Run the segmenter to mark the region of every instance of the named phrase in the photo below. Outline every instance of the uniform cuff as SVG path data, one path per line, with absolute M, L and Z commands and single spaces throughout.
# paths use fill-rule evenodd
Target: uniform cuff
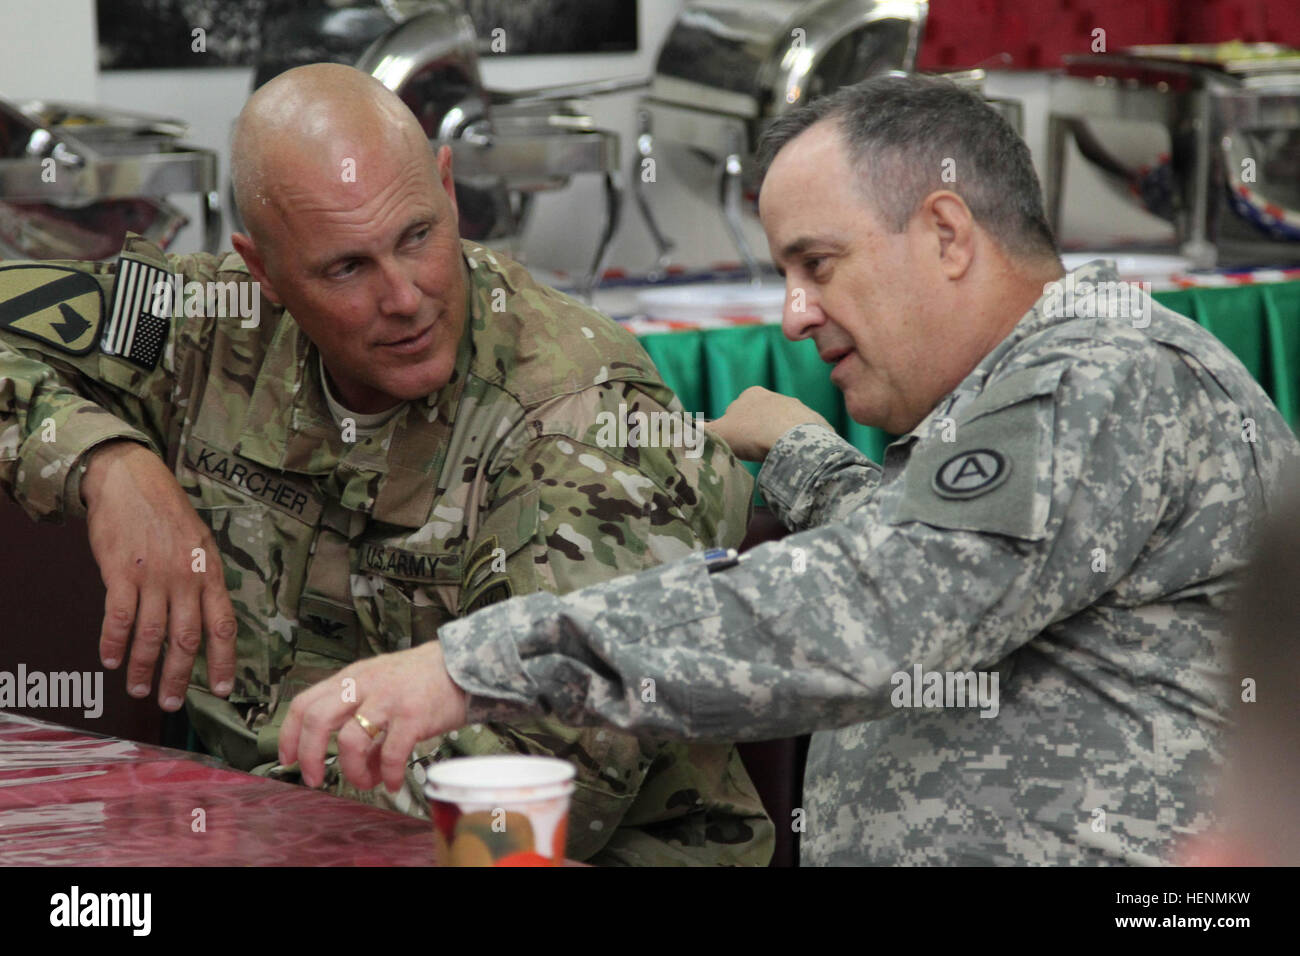
M 15 483 L 15 499 L 31 517 L 40 520 L 55 520 L 86 517 L 86 512 L 80 496 L 82 470 L 80 466 L 94 448 L 109 441 L 125 438 L 152 447 L 146 435 L 102 409 L 88 402 L 57 425 L 57 442 L 43 442 L 38 429 L 28 437 Z
M 865 457 L 837 434 L 822 425 L 808 423 L 797 426 L 784 433 L 771 448 L 759 473 L 758 482 L 760 491 L 780 521 L 788 528 L 794 530 L 802 528 L 808 520 L 815 503 L 815 489 L 828 466 L 840 463 L 848 456 L 866 461 Z
M 470 616 L 450 622 L 439 628 L 438 639 L 442 645 L 445 665 L 451 678 L 467 695 L 467 723 L 491 722 L 536 715 L 533 683 L 525 671 L 513 634 L 519 620 L 509 620 L 514 605 L 528 600 L 522 598 L 481 609 Z

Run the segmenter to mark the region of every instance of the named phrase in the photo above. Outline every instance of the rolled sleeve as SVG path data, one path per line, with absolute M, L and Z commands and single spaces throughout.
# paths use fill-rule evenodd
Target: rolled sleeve
M 89 401 L 77 399 L 76 405 L 53 417 L 56 441 L 44 442 L 40 423 L 33 423 L 34 430 L 29 434 L 20 451 L 14 483 L 15 500 L 36 520 L 57 520 L 71 517 L 84 518 L 86 513 L 80 495 L 82 471 L 81 465 L 95 448 L 107 442 L 120 439 L 136 441 L 148 447 L 153 446 L 145 434 Z
M 788 529 L 797 530 L 815 526 L 844 515 L 865 503 L 880 481 L 880 468 L 841 437 L 821 425 L 805 424 L 789 430 L 773 445 L 759 474 L 759 488 L 776 515 Z
M 535 687 L 525 670 L 513 635 L 514 620 L 519 617 L 519 605 L 548 596 L 541 594 L 487 607 L 473 614 L 473 627 L 467 617 L 443 625 L 439 630 L 446 666 L 453 681 L 469 695 L 468 723 L 503 721 L 533 714 L 536 701 Z
M 471 721 L 504 720 L 530 713 L 552 714 L 572 726 L 603 723 L 670 737 L 705 736 L 693 724 L 694 699 L 685 667 L 695 659 L 691 650 L 707 630 L 717 630 L 718 607 L 702 557 L 700 553 L 562 597 L 544 592 L 498 604 L 439 628 L 449 675 L 471 696 Z

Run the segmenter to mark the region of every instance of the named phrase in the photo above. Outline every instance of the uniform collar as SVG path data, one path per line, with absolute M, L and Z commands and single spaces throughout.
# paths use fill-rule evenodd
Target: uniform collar
M 967 376 L 931 410 L 919 424 L 895 443 L 901 445 L 924 440 L 937 432 L 938 419 L 954 417 L 983 391 L 989 380 L 1013 350 L 1028 337 L 1053 325 L 1080 320 L 1073 317 L 1073 310 L 1063 308 L 1062 298 L 1056 298 L 1054 308 L 1047 307 L 1051 294 L 1047 290 L 1019 320 L 1010 333 L 993 348 Z M 1056 280 L 1062 287 L 1058 292 L 1068 298 L 1079 294 L 1085 285 L 1104 281 L 1115 282 L 1121 281 L 1114 260 L 1099 259 L 1090 261 Z

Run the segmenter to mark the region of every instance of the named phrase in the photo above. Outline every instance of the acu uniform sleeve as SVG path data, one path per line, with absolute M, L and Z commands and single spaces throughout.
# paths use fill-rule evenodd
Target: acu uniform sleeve
M 776 515 L 789 530 L 798 531 L 843 519 L 870 500 L 880 482 L 881 469 L 841 437 L 820 425 L 806 424 L 790 429 L 772 447 L 759 474 L 759 488 Z
M 915 451 L 901 476 L 841 523 L 806 531 L 755 549 L 735 568 L 710 576 L 698 555 L 561 598 L 545 594 L 509 602 L 441 628 L 449 672 L 470 696 L 470 719 L 501 718 L 537 710 L 573 723 L 598 722 L 687 737 L 763 740 L 849 725 L 889 712 L 893 674 L 920 665 L 926 670 L 975 670 L 996 666 L 1045 627 L 1088 606 L 1125 573 L 1160 519 L 1166 442 L 1178 432 L 1177 414 L 1153 385 L 1159 375 L 1149 356 L 1119 356 L 1027 369 L 990 386 L 958 418 L 956 443 L 935 442 Z M 656 676 L 660 694 L 652 704 L 640 700 L 637 684 L 644 675 Z M 1088 558 L 1100 541 L 1111 556 L 1108 573 L 1094 573 Z M 806 553 L 806 571 L 793 568 L 792 549 Z

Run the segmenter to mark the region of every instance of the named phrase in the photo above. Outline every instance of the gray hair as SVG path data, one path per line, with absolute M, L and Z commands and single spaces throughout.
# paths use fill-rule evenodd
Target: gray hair
M 937 190 L 949 190 L 962 197 L 978 224 L 1011 255 L 1027 259 L 1058 258 L 1057 246 L 1044 214 L 1041 190 L 1027 145 L 1006 120 L 978 96 L 943 78 L 914 75 L 880 75 L 841 89 L 777 118 L 765 132 L 758 147 L 758 164 L 763 177 L 781 149 L 805 130 L 824 120 L 836 124 L 859 175 L 859 187 L 891 231 L 903 232 L 926 196 Z M 953 181 L 943 181 L 944 170 L 952 170 Z

